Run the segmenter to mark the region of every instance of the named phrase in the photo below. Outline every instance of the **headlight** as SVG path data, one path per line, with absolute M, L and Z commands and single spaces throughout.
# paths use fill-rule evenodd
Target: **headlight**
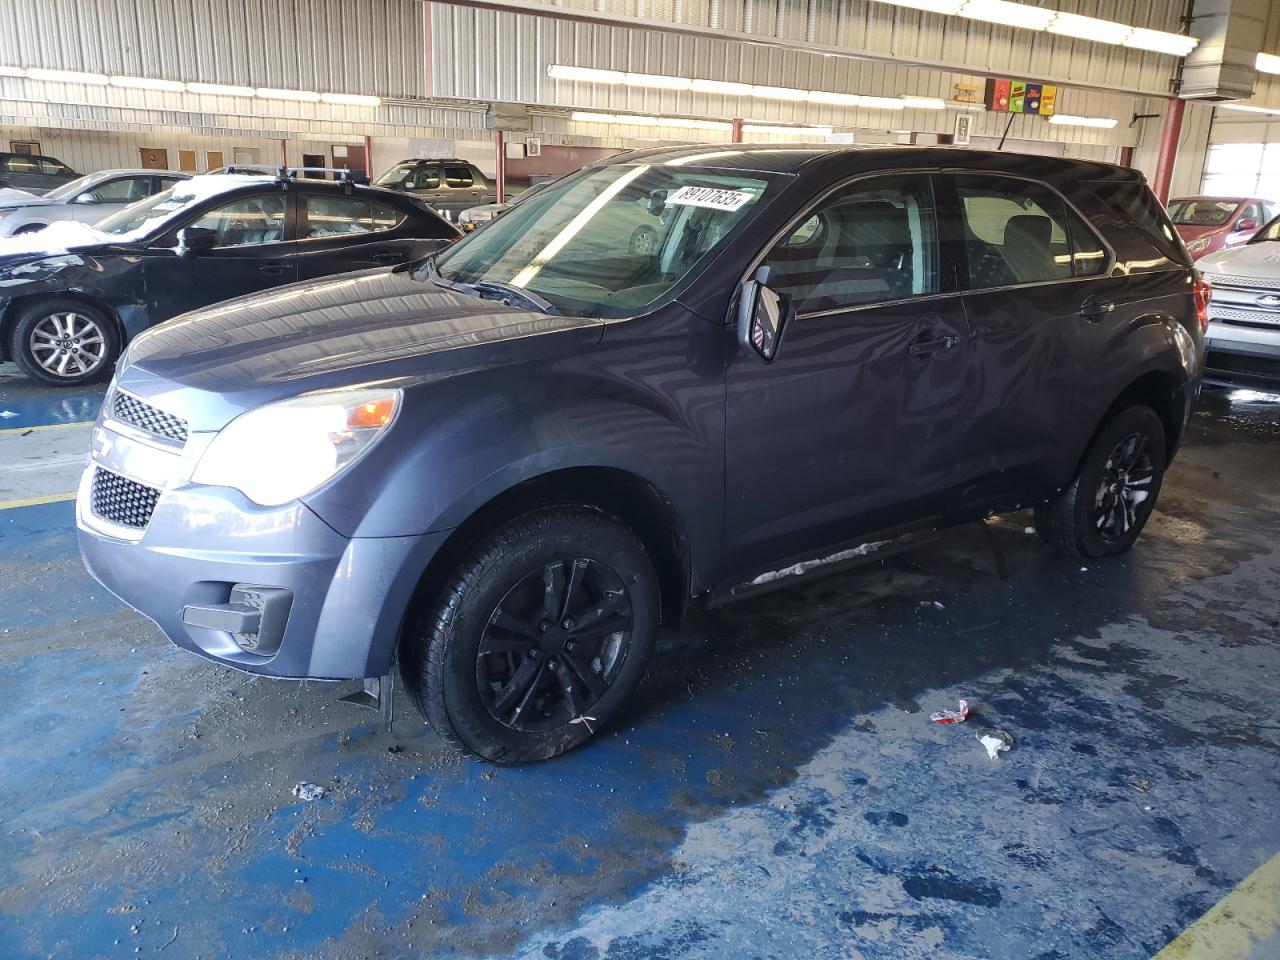
M 1199 252 L 1207 248 L 1211 244 L 1211 236 L 1204 236 L 1190 241 L 1186 245 L 1188 252 L 1193 253 Z
M 373 388 L 316 393 L 259 407 L 239 416 L 218 433 L 199 461 L 192 476 L 192 482 L 235 488 L 261 506 L 277 506 L 302 497 L 353 464 L 391 427 L 401 404 L 402 391 Z

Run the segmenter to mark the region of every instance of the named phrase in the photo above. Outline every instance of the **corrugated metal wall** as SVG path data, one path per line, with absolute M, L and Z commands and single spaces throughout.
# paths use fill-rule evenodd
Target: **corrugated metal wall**
M 400 97 L 421 95 L 423 88 L 423 45 L 421 4 L 405 0 L 244 0 L 0 0 L 0 63 L 172 79 Z
M 943 64 L 957 70 L 1034 78 L 1136 93 L 1166 94 L 1177 60 L 1169 56 L 918 11 L 867 0 L 485 0 L 513 11 L 561 16 L 576 15 L 624 26 L 657 26 L 697 33 L 712 39 L 747 40 L 800 50 L 861 55 L 932 65 Z M 1036 5 L 1177 33 L 1183 4 L 1180 0 L 1060 0 Z
M 557 19 L 437 3 L 432 5 L 433 89 L 437 96 L 520 102 L 642 114 L 662 114 L 875 128 L 904 127 L 923 132 L 946 133 L 954 128 L 954 112 L 917 110 L 901 113 L 784 101 L 552 80 L 546 70 L 553 63 L 884 96 L 913 95 L 950 98 L 956 82 L 982 84 L 984 76 L 882 62 L 821 55 L 799 50 L 575 20 Z M 1043 117 L 1015 115 L 1008 135 L 1015 138 L 1116 145 L 1137 143 L 1138 131 L 1129 128 L 1135 97 L 1072 88 L 1060 90 L 1059 113 L 1114 118 L 1122 122 L 1112 130 L 1049 125 Z M 974 135 L 999 137 L 1009 121 L 1009 114 L 975 113 Z

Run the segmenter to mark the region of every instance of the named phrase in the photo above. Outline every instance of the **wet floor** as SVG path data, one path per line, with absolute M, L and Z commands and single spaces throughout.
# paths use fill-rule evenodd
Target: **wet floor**
M 1084 566 L 1052 557 L 1027 530 L 1029 514 L 1001 518 L 992 529 L 1012 576 L 1000 580 L 990 547 L 976 526 L 947 533 L 938 543 L 875 566 L 695 617 L 687 629 L 669 634 L 632 711 L 591 745 L 551 764 L 504 770 L 454 758 L 405 706 L 392 736 L 377 731 L 372 716 L 334 701 L 351 687 L 253 680 L 180 652 L 86 577 L 76 554 L 69 502 L 0 510 L 0 853 L 0 957 L 363 958 L 514 956 L 582 960 L 703 957 L 980 958 L 1148 958 L 1280 849 L 1280 728 L 1273 708 L 1280 675 L 1280 398 L 1240 392 L 1208 396 L 1166 483 L 1159 510 L 1133 554 Z M 0 405 L 32 424 L 93 415 L 94 394 L 65 399 L 0 379 Z M 1009 731 L 1015 748 L 992 761 L 975 735 L 987 726 Z M 966 724 L 942 728 L 927 717 L 965 696 L 974 706 Z M 290 792 L 302 780 L 325 788 L 323 799 L 302 802 Z

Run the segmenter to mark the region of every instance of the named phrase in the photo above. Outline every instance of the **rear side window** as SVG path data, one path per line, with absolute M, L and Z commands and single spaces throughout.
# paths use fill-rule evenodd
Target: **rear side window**
M 904 176 L 859 181 L 829 196 L 772 249 L 765 262 L 773 269 L 772 287 L 791 295 L 798 314 L 821 312 L 938 293 L 937 246 L 933 198 L 928 177 Z
M 1088 227 L 1053 191 L 1037 183 L 992 176 L 955 176 L 953 180 L 962 209 L 970 289 L 982 289 L 1030 283 L 1049 282 L 1099 274 L 1106 266 L 1106 251 Z
M 1091 182 L 1086 184 L 1098 198 L 1129 225 L 1134 228 L 1163 256 L 1177 263 L 1188 263 L 1180 240 L 1167 214 L 1154 195 L 1144 183 L 1129 181 L 1125 182 Z
M 447 186 L 454 188 L 464 188 L 473 186 L 474 181 L 472 173 L 470 168 L 465 166 L 445 166 L 445 177 Z
M 327 237 L 375 232 L 392 229 L 403 219 L 403 214 L 386 205 L 355 197 L 335 196 L 303 196 L 306 224 L 303 236 L 307 238 Z
M 37 173 L 38 169 L 37 165 L 32 161 L 24 157 L 15 156 L 6 159 L 4 166 L 5 170 L 12 173 L 29 174 L 33 174 Z

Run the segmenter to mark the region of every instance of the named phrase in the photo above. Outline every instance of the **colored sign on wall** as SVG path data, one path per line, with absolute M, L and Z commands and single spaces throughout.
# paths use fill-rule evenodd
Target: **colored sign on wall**
M 985 105 L 991 111 L 1036 114 L 1043 116 L 1052 116 L 1056 106 L 1056 86 L 1002 78 L 987 78 L 985 88 Z

